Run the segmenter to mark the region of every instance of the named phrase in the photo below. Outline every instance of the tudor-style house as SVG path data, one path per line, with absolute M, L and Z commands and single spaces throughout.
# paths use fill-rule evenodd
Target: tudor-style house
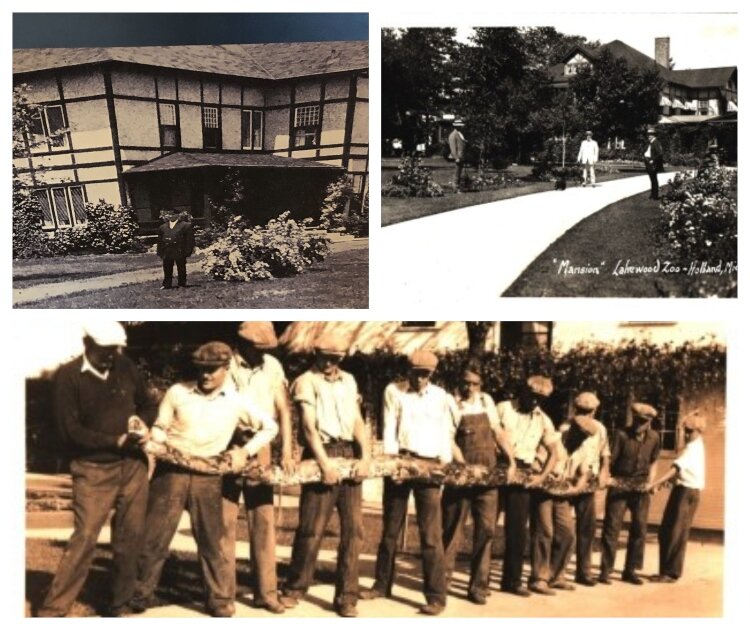
M 559 63 L 551 67 L 552 84 L 555 88 L 566 89 L 571 79 L 583 67 L 595 63 L 598 55 L 603 51 L 609 51 L 614 57 L 623 58 L 630 64 L 642 68 L 657 69 L 665 83 L 660 96 L 661 118 L 659 122 L 698 123 L 737 111 L 737 66 L 726 67 L 674 70 L 670 68 L 670 37 L 655 38 L 655 56 L 651 58 L 618 39 L 593 49 L 582 46 L 575 46 L 568 50 Z
M 21 175 L 33 186 L 42 208 L 45 228 L 51 230 L 73 226 L 86 220 L 85 203 L 101 199 L 116 205 L 128 205 L 134 209 L 143 230 L 154 228 L 163 209 L 176 208 L 201 221 L 210 213 L 210 201 L 230 171 L 243 182 L 248 213 L 260 222 L 287 210 L 302 218 L 319 212 L 326 185 L 345 172 L 349 174 L 356 195 L 361 201 L 368 189 L 368 45 L 366 41 L 269 44 L 15 50 L 13 58 L 14 85 L 27 84 L 30 101 L 42 106 L 27 147 L 27 156 L 14 162 Z

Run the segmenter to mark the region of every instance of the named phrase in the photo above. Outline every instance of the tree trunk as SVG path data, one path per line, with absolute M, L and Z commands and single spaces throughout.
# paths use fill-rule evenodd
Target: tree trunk
M 472 355 L 479 356 L 484 352 L 487 335 L 493 323 L 489 321 L 469 322 L 467 320 L 466 324 L 469 343 L 469 354 Z

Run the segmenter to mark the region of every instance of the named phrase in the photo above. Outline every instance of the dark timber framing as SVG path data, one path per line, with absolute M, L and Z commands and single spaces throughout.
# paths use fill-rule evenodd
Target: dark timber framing
M 104 66 L 103 71 L 106 99 L 111 131 L 112 137 L 115 167 L 116 169 L 121 206 L 127 206 L 127 199 L 124 180 L 122 176 L 123 172 L 123 166 L 120 148 L 116 116 L 110 70 L 108 67 Z

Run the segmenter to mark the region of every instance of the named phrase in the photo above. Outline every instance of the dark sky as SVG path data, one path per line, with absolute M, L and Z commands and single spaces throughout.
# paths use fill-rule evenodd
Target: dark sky
M 265 13 L 251 14 L 247 13 L 225 14 L 197 13 L 110 13 L 106 14 L 82 13 L 14 13 L 13 18 L 13 48 L 127 46 L 258 43 L 306 41 L 368 40 L 368 13 L 287 13 L 283 14 Z

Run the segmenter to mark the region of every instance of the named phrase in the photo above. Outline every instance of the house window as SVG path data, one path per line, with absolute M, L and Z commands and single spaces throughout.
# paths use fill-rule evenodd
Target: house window
M 63 187 L 55 187 L 48 189 L 41 189 L 34 191 L 42 213 L 43 228 L 50 229 L 69 227 L 86 223 L 87 219 L 86 208 L 86 198 L 84 189 L 82 185 Z
M 218 108 L 214 107 L 204 107 L 202 113 L 204 149 L 216 149 L 221 148 L 219 122 L 219 117 Z
M 58 105 L 51 105 L 42 107 L 32 119 L 31 131 L 32 137 L 30 140 L 32 146 L 37 146 L 46 141 L 49 149 L 67 148 L 67 138 L 65 132 L 65 123 L 63 113 L 62 106 Z
M 178 130 L 176 116 L 176 105 L 168 103 L 159 103 L 160 131 L 161 147 L 178 147 L 179 143 Z
M 318 143 L 318 127 L 320 120 L 320 105 L 314 105 L 312 106 L 303 106 L 295 108 L 295 119 L 294 142 L 295 147 L 308 147 L 313 146 Z
M 501 323 L 501 349 L 505 351 L 532 350 L 550 350 L 552 342 L 552 332 L 553 326 L 552 322 L 526 322 L 509 321 Z
M 242 148 L 251 150 L 262 149 L 262 127 L 263 121 L 262 112 L 257 110 L 242 110 L 242 127 L 241 131 L 242 139 Z

